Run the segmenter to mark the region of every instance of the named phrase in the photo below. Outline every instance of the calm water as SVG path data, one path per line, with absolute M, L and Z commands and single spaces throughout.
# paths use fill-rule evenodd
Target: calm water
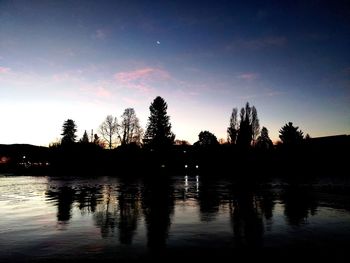
M 344 248 L 350 243 L 350 214 L 348 196 L 328 194 L 302 187 L 294 188 L 266 187 L 253 190 L 244 188 L 231 182 L 223 180 L 210 181 L 197 176 L 180 176 L 165 180 L 130 180 L 107 177 L 91 178 L 67 178 L 16 176 L 0 176 L 0 261 L 32 261 L 106 259 L 136 259 L 161 251 L 185 251 L 189 254 L 193 251 L 220 251 L 227 254 L 242 249 L 251 249 L 262 248 L 266 249 L 305 248 L 315 249 Z

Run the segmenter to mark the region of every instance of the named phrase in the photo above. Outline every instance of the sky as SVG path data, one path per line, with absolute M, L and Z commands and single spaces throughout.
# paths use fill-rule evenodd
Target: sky
M 260 125 L 268 128 L 271 139 L 277 141 L 280 128 L 289 121 L 312 137 L 350 133 L 350 2 L 345 0 L 333 1 L 173 1 L 102 1 L 76 0 L 72 1 L 30 0 L 0 0 L 0 144 L 26 143 L 45 146 L 60 139 L 63 122 L 69 118 L 74 120 L 78 127 L 78 137 L 82 137 L 84 130 L 96 132 L 107 115 L 121 116 L 125 108 L 134 108 L 144 130 L 147 124 L 150 104 L 157 95 L 163 97 L 167 103 L 172 129 L 178 139 L 196 142 L 200 131 L 208 130 L 220 138 L 226 139 L 230 116 L 234 107 L 241 108 L 248 102 L 257 108 Z

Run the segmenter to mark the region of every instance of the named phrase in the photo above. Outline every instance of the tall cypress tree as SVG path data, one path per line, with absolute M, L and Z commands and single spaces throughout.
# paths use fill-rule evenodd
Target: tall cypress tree
M 231 144 L 236 144 L 237 137 L 239 128 L 238 118 L 237 116 L 238 112 L 237 108 L 233 108 L 230 120 L 230 125 L 227 129 L 228 137 L 228 142 Z
M 245 108 L 242 107 L 240 114 L 240 123 L 239 132 L 237 138 L 237 144 L 241 147 L 247 148 L 250 147 L 252 139 L 252 125 L 251 118 L 252 120 L 251 113 L 252 111 L 250 106 L 248 102 L 247 101 Z
M 147 129 L 143 140 L 145 144 L 155 148 L 160 148 L 172 145 L 174 143 L 175 135 L 171 131 L 171 125 L 169 119 L 171 118 L 167 114 L 167 104 L 164 99 L 159 96 L 154 99 L 155 100 L 151 103 L 150 108 L 150 116 L 148 122 Z

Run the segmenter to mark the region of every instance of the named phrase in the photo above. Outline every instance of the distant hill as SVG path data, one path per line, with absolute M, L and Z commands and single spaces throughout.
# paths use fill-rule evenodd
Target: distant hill
M 5 157 L 9 158 L 13 161 L 18 161 L 24 159 L 28 161 L 35 161 L 46 160 L 48 156 L 49 151 L 48 147 L 37 146 L 28 144 L 12 144 L 10 145 L 0 144 L 0 157 Z

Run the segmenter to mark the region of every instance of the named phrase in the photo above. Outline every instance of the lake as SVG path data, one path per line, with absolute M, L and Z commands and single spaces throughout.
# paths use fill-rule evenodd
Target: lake
M 126 261 L 139 260 L 155 256 L 170 257 L 192 256 L 202 258 L 215 254 L 231 258 L 243 251 L 261 251 L 265 252 L 288 251 L 325 251 L 329 254 L 336 253 L 338 260 L 342 260 L 342 254 L 350 243 L 350 199 L 348 194 L 330 191 L 326 184 L 314 186 L 307 185 L 289 186 L 277 181 L 261 185 L 248 186 L 226 179 L 213 180 L 199 176 L 187 176 L 157 177 L 152 179 L 122 178 L 104 176 L 91 178 L 73 177 L 18 176 L 0 175 L 0 261 L 13 262 L 79 261 L 98 260 L 112 261 L 119 260 Z

